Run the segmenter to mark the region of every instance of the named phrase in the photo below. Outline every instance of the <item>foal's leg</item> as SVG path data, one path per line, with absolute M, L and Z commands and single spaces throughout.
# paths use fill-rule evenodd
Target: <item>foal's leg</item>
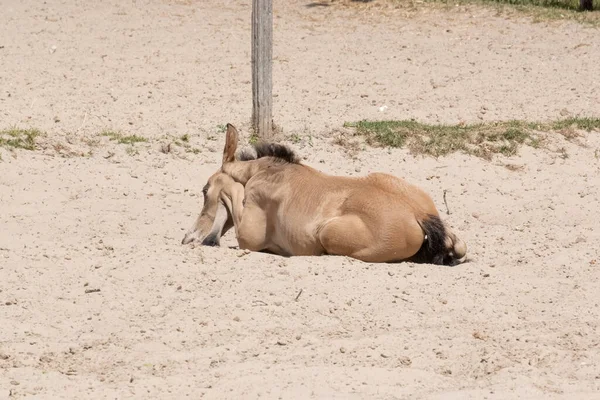
M 238 242 L 240 249 L 246 249 L 252 251 L 261 251 L 267 249 L 268 245 L 267 240 L 267 216 L 264 210 L 250 202 L 245 205 L 243 214 L 240 223 L 239 228 L 236 232 Z
M 221 193 L 221 198 L 231 213 L 234 224 L 237 241 L 240 249 L 246 249 L 252 251 L 261 251 L 266 249 L 267 245 L 266 239 L 267 235 L 267 223 L 265 211 L 252 202 L 251 197 L 246 204 L 245 189 L 240 183 L 235 183 L 223 186 Z
M 355 214 L 338 217 L 326 223 L 319 233 L 319 239 L 327 254 L 347 256 L 367 262 L 378 263 L 400 261 L 407 259 L 418 251 L 422 243 L 422 230 L 416 222 L 405 225 L 402 236 L 397 236 L 398 232 L 377 233 L 382 227 L 367 224 L 361 216 Z
M 239 228 L 244 210 L 244 205 L 245 191 L 244 186 L 239 183 L 231 181 L 233 183 L 224 185 L 221 190 L 220 197 L 228 209 L 232 217 L 236 234 L 237 237 L 239 234 Z
M 231 213 L 234 224 L 237 241 L 240 249 L 246 249 L 252 251 L 257 251 L 270 250 L 276 254 L 283 254 L 282 250 L 266 241 L 268 237 L 267 226 L 267 212 L 253 202 L 252 195 L 246 196 L 246 188 L 241 184 L 232 180 L 232 182 L 224 185 L 219 196 Z
M 370 230 L 358 215 L 347 215 L 333 219 L 325 224 L 319 233 L 319 240 L 326 253 L 330 255 L 347 256 L 368 262 L 379 262 L 377 252 L 379 245 Z

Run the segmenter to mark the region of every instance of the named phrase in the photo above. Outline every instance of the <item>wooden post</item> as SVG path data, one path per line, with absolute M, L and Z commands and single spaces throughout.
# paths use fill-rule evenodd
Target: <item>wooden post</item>
M 267 139 L 271 138 L 273 133 L 272 120 L 272 47 L 273 15 L 272 0 L 253 0 L 252 9 L 252 92 L 253 101 L 252 122 L 255 133 L 262 139 Z
M 593 10 L 593 0 L 580 0 L 580 10 L 591 11 Z

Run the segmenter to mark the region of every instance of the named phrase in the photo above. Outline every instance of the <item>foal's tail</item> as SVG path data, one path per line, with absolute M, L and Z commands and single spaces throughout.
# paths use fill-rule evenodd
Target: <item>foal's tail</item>
M 421 247 L 417 253 L 411 257 L 409 261 L 420 263 L 429 263 L 439 265 L 455 266 L 465 261 L 467 247 L 465 242 L 458 238 L 450 228 L 437 216 L 428 214 L 425 219 L 417 221 L 425 233 L 425 238 Z

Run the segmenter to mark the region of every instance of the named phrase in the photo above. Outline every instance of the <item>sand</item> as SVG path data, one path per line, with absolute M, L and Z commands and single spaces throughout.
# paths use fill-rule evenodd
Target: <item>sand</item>
M 228 233 L 219 249 L 179 244 L 201 208 L 201 187 L 219 165 L 224 138 L 221 126 L 231 121 L 247 139 L 251 109 L 250 56 L 250 0 L 91 2 L 73 0 L 3 1 L 0 16 L 0 127 L 38 128 L 45 132 L 39 151 L 0 151 L 0 398 L 307 399 L 510 399 L 600 398 L 599 300 L 600 138 L 596 131 L 572 140 L 553 134 L 551 149 L 522 148 L 516 156 L 487 160 L 456 154 L 436 159 L 411 155 L 407 150 L 364 147 L 353 153 L 335 143 L 346 121 L 414 118 L 422 122 L 449 123 L 520 119 L 541 121 L 600 112 L 600 45 L 597 30 L 570 22 L 536 22 L 475 7 L 456 11 L 330 6 L 307 7 L 308 1 L 275 1 L 274 121 L 307 164 L 334 174 L 362 175 L 379 170 L 403 177 L 429 191 L 444 217 L 468 244 L 471 262 L 452 268 L 413 264 L 368 264 L 342 257 L 288 258 L 239 251 L 232 233 Z M 150 141 L 126 146 L 100 134 L 110 129 L 145 137 Z M 442 202 L 445 190 L 450 214 Z

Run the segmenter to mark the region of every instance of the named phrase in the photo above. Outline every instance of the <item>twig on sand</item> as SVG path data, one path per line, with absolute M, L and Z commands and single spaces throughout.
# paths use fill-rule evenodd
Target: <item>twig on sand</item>
M 87 294 L 100 292 L 102 290 L 98 289 L 94 289 L 90 288 L 92 289 L 86 289 L 85 292 Z
M 445 206 L 447 211 L 447 215 L 450 215 L 451 213 L 448 206 L 446 197 L 447 191 L 448 190 L 444 189 L 443 194 L 443 198 Z
M 87 110 L 86 110 L 84 115 L 83 120 L 81 124 L 77 130 L 76 130 L 75 134 L 76 134 L 82 129 L 86 122 L 88 114 Z
M 298 300 L 303 291 L 303 289 L 300 289 L 300 290 L 295 298 L 295 301 L 299 301 Z

